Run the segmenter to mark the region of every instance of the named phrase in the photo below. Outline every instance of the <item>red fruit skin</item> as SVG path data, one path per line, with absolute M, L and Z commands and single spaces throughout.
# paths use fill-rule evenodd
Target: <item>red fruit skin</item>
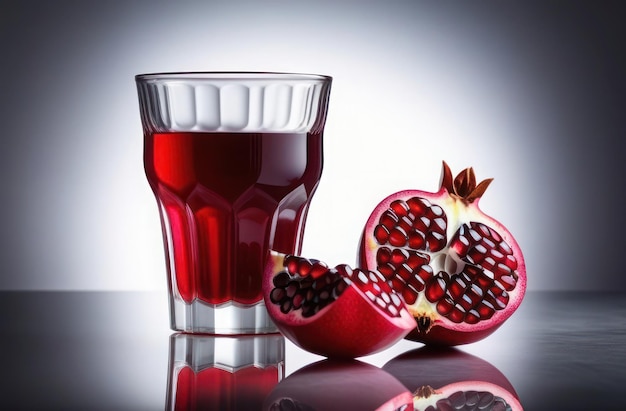
M 282 334 L 299 347 L 309 352 L 330 358 L 351 359 L 371 354 L 384 350 L 403 338 L 416 326 L 412 317 L 404 310 L 402 316 L 397 318 L 392 322 L 383 314 L 353 285 L 349 286 L 336 301 L 329 305 L 312 317 L 305 319 L 290 313 L 286 315 L 281 312 L 279 307 L 271 302 L 269 296 L 273 286 L 272 279 L 277 267 L 276 261 L 270 257 L 266 268 L 263 289 L 265 303 L 271 318 Z
M 299 410 L 334 411 L 360 410 L 387 411 L 402 409 L 406 411 L 413 411 L 412 394 L 405 386 L 392 376 L 379 368 L 356 360 L 345 361 L 323 360 L 300 369 L 278 384 L 266 399 L 263 409 L 267 411 L 273 410 L 272 406 L 284 399 L 289 399 L 299 405 Z
M 526 268 L 520 246 L 503 224 L 482 212 L 478 204 L 480 198 L 474 200 L 471 206 L 480 217 L 481 222 L 497 230 L 503 239 L 515 250 L 518 264 L 517 272 L 519 276 L 515 290 L 509 292 L 510 300 L 505 309 L 496 312 L 491 319 L 482 321 L 475 324 L 454 323 L 444 318 L 438 318 L 427 332 L 423 332 L 416 328 L 407 335 L 407 339 L 437 346 L 454 346 L 472 343 L 483 339 L 498 329 L 516 310 L 522 302 L 527 287 Z M 408 199 L 414 197 L 420 197 L 425 198 L 436 204 L 443 204 L 451 198 L 447 189 L 443 187 L 435 193 L 418 190 L 405 190 L 390 195 L 378 204 L 368 219 L 362 234 L 359 246 L 357 250 L 357 265 L 365 269 L 372 270 L 377 270 L 374 252 L 368 250 L 368 243 L 375 241 L 373 235 L 373 229 L 377 224 L 380 216 L 389 206 L 394 201 L 398 199 Z
M 406 388 L 414 392 L 420 387 L 429 386 L 440 392 L 451 394 L 457 391 L 475 390 L 479 388 L 489 391 L 502 397 L 513 407 L 513 411 L 523 411 L 519 396 L 507 377 L 499 370 L 487 361 L 454 348 L 446 347 L 431 347 L 427 346 L 403 353 L 387 362 L 382 369 L 402 382 Z

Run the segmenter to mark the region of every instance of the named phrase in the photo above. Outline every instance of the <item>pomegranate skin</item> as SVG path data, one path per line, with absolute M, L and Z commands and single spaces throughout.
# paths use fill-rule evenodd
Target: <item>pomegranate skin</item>
M 270 316 L 282 334 L 299 347 L 310 352 L 330 358 L 349 359 L 368 355 L 386 349 L 406 336 L 409 331 L 415 328 L 414 320 L 405 308 L 399 310 L 399 316 L 395 317 L 388 316 L 372 303 L 354 283 L 350 284 L 335 301 L 321 309 L 316 315 L 304 317 L 296 310 L 283 313 L 278 305 L 272 301 L 270 295 L 274 288 L 273 279 L 284 267 L 285 255 L 271 251 L 264 275 L 263 292 L 266 306 Z
M 522 302 L 526 288 L 526 266 L 519 244 L 503 224 L 483 212 L 478 204 L 491 180 L 486 180 L 477 185 L 472 169 L 465 169 L 453 180 L 448 166 L 444 162 L 441 188 L 435 193 L 418 190 L 405 190 L 392 194 L 379 203 L 369 217 L 363 231 L 357 255 L 357 265 L 366 269 L 382 272 L 394 289 L 403 296 L 411 314 L 415 317 L 417 326 L 405 338 L 431 345 L 453 346 L 476 342 L 492 334 L 513 314 Z M 443 287 L 430 286 L 438 280 Z M 389 259 L 393 264 L 385 266 Z
M 377 367 L 354 360 L 342 361 L 324 360 L 304 367 L 294 373 L 278 384 L 266 399 L 263 409 L 267 411 L 276 411 L 285 409 L 294 410 L 313 410 L 334 411 L 357 410 L 388 411 L 397 410 L 413 411 L 413 400 L 411 392 L 401 383 L 391 375 Z

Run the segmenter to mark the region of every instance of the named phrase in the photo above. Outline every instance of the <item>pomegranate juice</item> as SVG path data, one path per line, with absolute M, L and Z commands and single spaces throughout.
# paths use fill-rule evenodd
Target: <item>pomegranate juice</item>
M 261 289 L 262 274 L 268 247 L 284 253 L 299 253 L 307 209 L 322 172 L 322 134 L 292 133 L 235 133 L 171 132 L 146 135 L 144 158 L 146 174 L 159 204 L 172 292 L 188 303 L 198 299 L 210 304 L 220 304 L 231 300 L 243 304 L 253 304 L 262 300 Z

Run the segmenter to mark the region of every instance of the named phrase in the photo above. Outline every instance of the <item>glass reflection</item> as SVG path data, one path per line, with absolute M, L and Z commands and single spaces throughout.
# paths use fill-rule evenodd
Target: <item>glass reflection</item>
M 285 339 L 280 334 L 261 335 L 231 336 L 196 335 L 177 333 L 170 336 L 168 387 L 165 410 L 212 410 L 227 411 L 260 410 L 264 400 L 277 383 L 284 377 Z
M 435 410 L 463 410 L 518 411 L 522 409 L 517 393 L 506 377 L 493 365 L 482 359 L 459 350 L 451 348 L 437 348 L 424 347 L 406 352 L 394 358 L 385 364 L 382 369 L 396 378 L 413 393 L 414 410 L 437 411 Z
M 358 361 L 342 361 L 324 360 L 304 367 L 289 376 L 275 387 L 265 402 L 263 410 L 268 411 L 339 411 L 354 410 L 365 411 L 369 410 L 404 411 L 412 410 L 412 395 L 399 381 L 378 367 Z

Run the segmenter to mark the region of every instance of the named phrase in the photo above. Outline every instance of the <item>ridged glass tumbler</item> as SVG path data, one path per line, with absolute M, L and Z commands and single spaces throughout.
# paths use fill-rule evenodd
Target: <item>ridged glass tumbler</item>
M 282 73 L 189 72 L 136 75 L 144 137 L 144 163 L 146 175 L 158 203 L 164 240 L 170 300 L 171 329 L 184 332 L 222 334 L 249 334 L 277 332 L 264 306 L 261 288 L 264 268 L 269 248 L 284 253 L 299 253 L 308 209 L 321 175 L 323 162 L 322 139 L 332 78 L 326 76 Z

